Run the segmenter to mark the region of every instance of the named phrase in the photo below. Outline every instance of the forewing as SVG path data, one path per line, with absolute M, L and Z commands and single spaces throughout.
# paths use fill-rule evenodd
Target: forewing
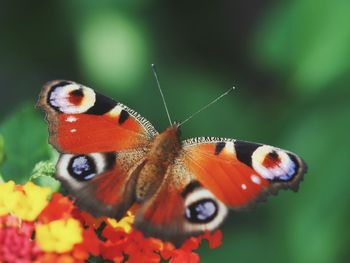
M 131 206 L 134 201 L 135 182 L 138 172 L 142 167 L 146 152 L 153 138 L 157 133 L 151 124 L 134 111 L 124 105 L 98 93 L 89 88 L 71 81 L 62 81 L 58 80 L 47 83 L 41 92 L 38 104 L 46 113 L 50 133 L 49 142 L 61 153 L 57 166 L 56 178 L 60 180 L 71 196 L 79 207 L 88 211 L 96 216 L 108 216 L 118 218 L 122 217 L 127 209 Z
M 49 126 L 50 142 L 57 150 L 63 153 L 81 153 L 108 152 L 139 148 L 148 145 L 150 141 L 157 133 L 153 126 L 136 112 L 124 105 L 96 92 L 90 88 L 84 86 L 71 81 L 64 81 L 58 80 L 47 83 L 44 87 L 40 95 L 39 100 L 37 105 L 46 112 Z
M 290 189 L 297 191 L 300 182 L 303 178 L 306 171 L 306 166 L 303 160 L 293 153 L 271 146 L 255 143 L 229 139 L 201 137 L 187 140 L 183 143 L 183 161 L 189 170 L 201 184 L 211 192 L 226 205 L 232 208 L 239 208 L 247 206 L 271 193 L 276 194 L 279 189 Z

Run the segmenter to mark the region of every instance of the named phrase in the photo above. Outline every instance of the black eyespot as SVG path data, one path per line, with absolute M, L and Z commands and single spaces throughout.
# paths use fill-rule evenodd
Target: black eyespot
M 193 223 L 208 223 L 210 222 L 217 216 L 218 212 L 218 207 L 217 203 L 213 200 L 209 198 L 205 198 L 207 199 L 202 199 L 195 202 L 190 205 L 186 208 L 185 216 L 187 220 Z
M 96 166 L 94 160 L 90 156 L 84 155 L 80 155 L 73 157 L 70 161 L 68 166 L 68 170 L 69 174 L 77 180 L 80 181 L 86 181 L 91 179 L 96 176 L 97 172 L 96 170 Z

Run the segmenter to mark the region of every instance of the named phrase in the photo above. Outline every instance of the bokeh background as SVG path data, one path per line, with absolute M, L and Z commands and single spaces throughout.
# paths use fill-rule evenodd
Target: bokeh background
M 224 242 L 220 248 L 212 251 L 204 244 L 200 250 L 202 262 L 262 262 L 307 263 L 350 262 L 350 194 L 349 138 L 350 124 L 350 2 L 346 0 L 328 1 L 324 0 L 264 1 L 259 0 L 243 1 L 169 1 L 152 0 L 108 1 L 86 0 L 38 1 L 0 0 L 0 171 L 4 180 L 14 179 L 20 184 L 28 179 L 37 161 L 54 159 L 55 153 L 47 144 L 47 127 L 42 114 L 34 106 L 41 87 L 47 81 L 55 79 L 70 79 L 94 88 L 135 109 L 161 130 L 169 126 L 150 65 L 155 62 L 171 114 L 179 122 L 218 95 L 234 85 L 237 89 L 214 106 L 197 116 L 183 127 L 183 137 L 206 136 L 222 136 L 266 143 L 288 149 L 301 155 L 308 162 L 309 170 L 297 194 L 285 191 L 250 211 L 232 213 L 223 228 Z

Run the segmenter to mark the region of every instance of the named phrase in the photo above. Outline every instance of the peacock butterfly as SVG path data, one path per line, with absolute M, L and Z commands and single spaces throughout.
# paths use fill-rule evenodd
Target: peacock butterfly
M 228 214 L 228 208 L 237 209 L 250 205 L 272 193 L 277 193 L 279 189 L 292 189 L 296 192 L 306 170 L 306 165 L 302 159 L 293 153 L 274 147 L 256 143 L 217 137 L 199 137 L 180 141 L 180 124 L 173 124 L 162 133 L 158 133 L 151 123 L 130 108 L 105 96 L 100 94 L 89 88 L 71 81 L 56 80 L 45 84 L 37 105 L 45 111 L 49 127 L 49 142 L 61 153 L 58 161 L 56 178 L 60 180 L 80 208 L 88 211 L 96 216 L 107 216 L 120 219 L 131 206 L 136 205 L 135 227 L 148 236 L 152 236 L 178 244 L 182 242 L 188 237 L 218 228 Z

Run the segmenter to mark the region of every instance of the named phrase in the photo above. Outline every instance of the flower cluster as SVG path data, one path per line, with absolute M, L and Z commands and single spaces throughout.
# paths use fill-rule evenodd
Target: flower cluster
M 6 183 L 0 183 L 0 262 L 18 262 L 23 263 L 30 262 L 43 263 L 60 262 L 65 263 L 78 262 L 85 262 L 92 256 L 115 262 L 157 262 L 166 260 L 172 263 L 185 262 L 199 262 L 199 255 L 193 252 L 204 238 L 208 240 L 210 248 L 218 247 L 221 243 L 222 234 L 219 230 L 212 234 L 207 233 L 202 236 L 189 238 L 179 249 L 172 244 L 155 238 L 145 238 L 142 233 L 132 228 L 134 217 L 130 211 L 120 222 L 110 218 L 95 218 L 85 212 L 80 210 L 66 197 L 56 192 L 52 194 L 49 188 L 41 187 L 29 182 L 22 186 L 16 185 L 11 181 Z

